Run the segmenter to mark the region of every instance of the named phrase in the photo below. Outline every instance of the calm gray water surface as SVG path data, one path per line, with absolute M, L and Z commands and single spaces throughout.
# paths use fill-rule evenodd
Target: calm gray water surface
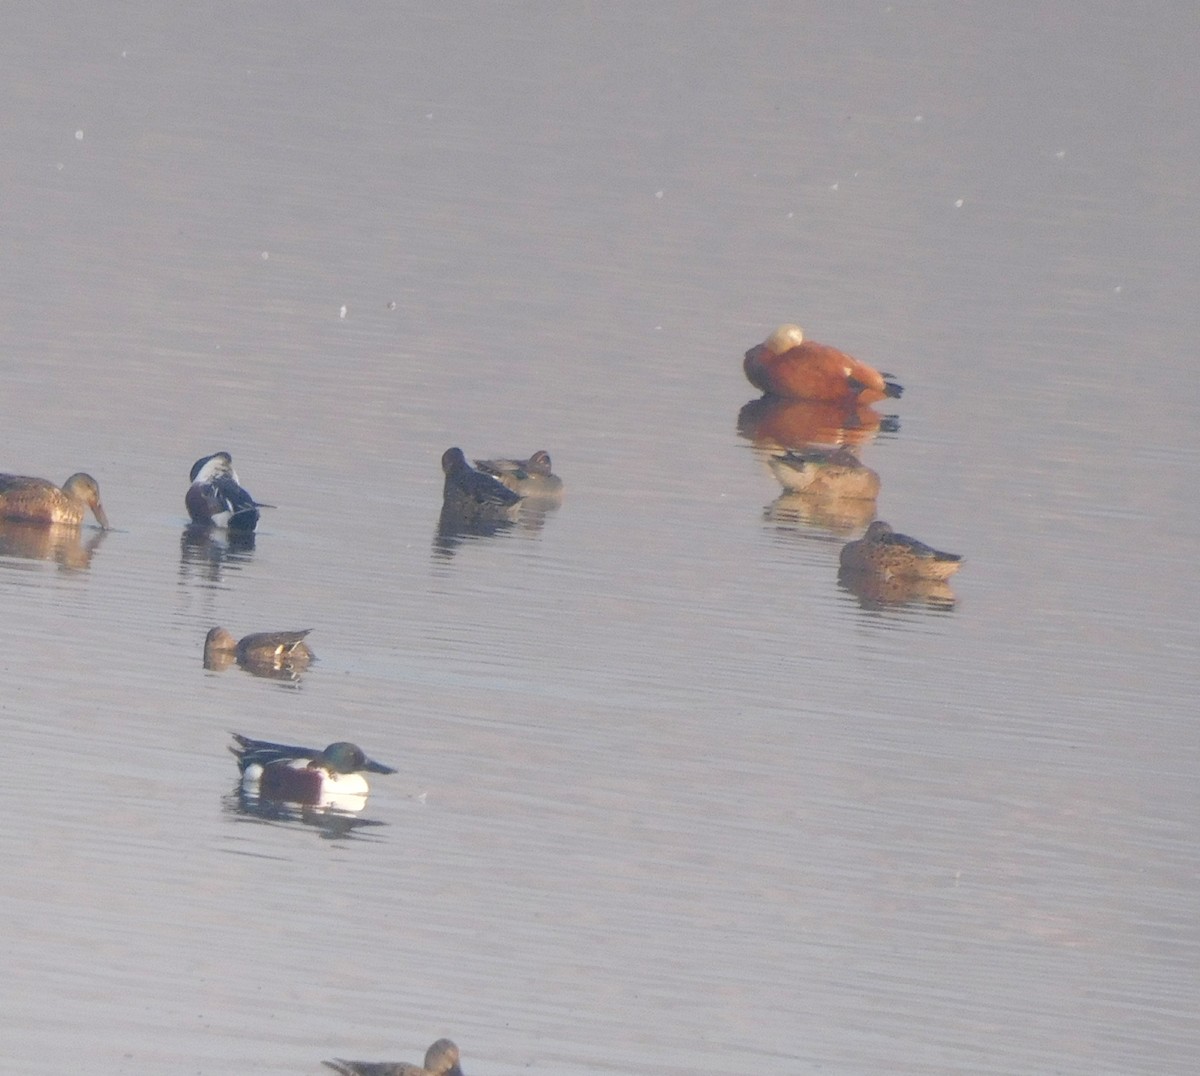
M 319 1073 L 324 1056 L 417 1060 L 434 1037 L 453 1035 L 468 1073 L 1192 1073 L 1200 1049 L 1197 900 L 1197 498 L 1195 65 L 1200 19 L 1194 4 L 945 4 L 564 6 L 71 4 L 3 16 L 4 153 L 0 154 L 3 469 L 61 480 L 79 468 L 97 476 L 114 532 L 0 546 L 4 746 L 0 1068 L 21 1073 Z M 855 531 L 772 509 L 780 488 L 738 429 L 744 349 L 788 320 L 900 376 L 899 426 L 861 447 L 883 479 L 879 516 L 967 559 L 950 603 L 877 606 L 837 584 L 837 550 Z M 375 781 L 364 824 L 343 835 L 236 811 L 229 731 L 307 744 L 349 737 L 400 772 Z M 440 544 L 440 453 L 453 443 L 475 456 L 551 451 L 568 496 L 539 526 Z M 268 511 L 252 552 L 185 541 L 182 497 L 191 461 L 222 447 Z M 235 632 L 310 626 L 318 663 L 294 684 L 201 668 L 203 634 L 217 622 Z

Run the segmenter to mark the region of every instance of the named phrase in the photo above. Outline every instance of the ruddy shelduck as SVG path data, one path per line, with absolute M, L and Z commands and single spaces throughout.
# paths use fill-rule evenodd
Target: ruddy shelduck
M 806 340 L 800 327 L 793 324 L 785 324 L 776 329 L 767 340 L 745 352 L 744 372 L 752 384 L 766 394 L 793 399 L 836 402 L 850 404 L 871 403 L 891 397 L 899 397 L 903 391 L 890 374 L 884 374 L 834 347 Z

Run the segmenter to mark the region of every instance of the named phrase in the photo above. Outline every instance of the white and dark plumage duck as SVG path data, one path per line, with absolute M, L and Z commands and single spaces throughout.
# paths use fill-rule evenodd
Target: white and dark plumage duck
M 257 740 L 233 732 L 235 744 L 230 746 L 239 767 L 242 791 L 266 799 L 360 811 L 370 790 L 364 773 L 393 774 L 395 769 L 372 760 L 355 744 L 343 741 L 331 743 L 324 750 Z
M 222 451 L 199 459 L 193 465 L 190 472 L 191 483 L 185 496 L 185 503 L 193 523 L 209 526 L 225 527 L 230 531 L 253 532 L 259 520 L 259 509 L 273 506 L 256 502 L 249 492 L 243 488 L 233 467 L 230 453 Z

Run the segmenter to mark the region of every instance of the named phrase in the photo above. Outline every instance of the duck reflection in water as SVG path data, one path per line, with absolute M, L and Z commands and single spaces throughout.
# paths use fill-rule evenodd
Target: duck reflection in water
M 82 570 L 89 568 L 94 553 L 109 532 L 103 529 L 91 531 L 86 541 L 82 540 L 81 528 L 71 526 L 62 526 L 6 520 L 0 520 L 0 557 L 8 557 L 55 562 L 65 569 Z
M 274 679 L 297 680 L 316 657 L 304 640 L 311 630 L 253 633 L 237 641 L 227 629 L 218 626 L 209 630 L 204 643 L 203 664 L 206 669 L 222 671 L 236 662 L 242 668 L 254 675 Z
M 527 460 L 503 459 L 478 461 L 480 469 L 473 468 L 460 448 L 452 447 L 442 455 L 443 501 L 434 542 L 435 553 L 448 558 L 466 541 L 490 537 L 518 526 L 522 531 L 536 532 L 544 526 L 547 513 L 557 508 L 562 498 L 562 481 L 550 471 L 550 456 L 544 451 L 537 452 Z
M 857 446 L 868 443 L 880 433 L 893 433 L 899 430 L 899 418 L 894 415 L 881 415 L 869 405 L 787 399 L 768 395 L 748 402 L 740 410 L 737 422 L 738 434 L 764 451 L 801 450 L 814 446 L 843 444 Z
M 223 808 L 240 819 L 275 825 L 303 825 L 319 830 L 322 840 L 358 839 L 366 835 L 361 831 L 388 825 L 382 820 L 362 817 L 359 813 L 344 811 L 335 807 L 322 807 L 261 798 L 257 793 L 248 791 L 239 784 L 232 794 L 224 798 Z
M 913 605 L 924 605 L 933 609 L 947 611 L 953 609 L 957 601 L 957 596 L 949 584 L 942 580 L 894 577 L 887 578 L 874 574 L 840 568 L 838 578 L 839 585 L 858 599 L 864 609 L 880 609 Z
M 422 1066 L 401 1062 L 378 1062 L 350 1061 L 341 1059 L 325 1060 L 323 1064 L 344 1076 L 464 1076 L 460 1067 L 460 1056 L 458 1046 L 451 1039 L 440 1039 L 432 1044 L 426 1052 Z
M 237 567 L 240 563 L 248 562 L 255 549 L 256 534 L 252 530 L 247 532 L 216 530 L 207 525 L 189 524 L 182 531 L 180 543 L 180 577 L 184 579 L 193 574 L 208 583 L 220 583 L 225 566 Z
M 763 509 L 763 520 L 782 531 L 791 530 L 802 532 L 822 531 L 843 538 L 865 527 L 875 515 L 876 505 L 874 500 L 813 495 L 786 491 Z

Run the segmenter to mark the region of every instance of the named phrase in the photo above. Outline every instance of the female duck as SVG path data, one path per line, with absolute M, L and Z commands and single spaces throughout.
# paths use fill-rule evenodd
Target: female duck
M 227 452 L 220 452 L 199 459 L 193 465 L 190 472 L 191 484 L 185 496 L 185 503 L 191 518 L 195 524 L 226 527 L 230 531 L 253 532 L 259 520 L 258 508 L 273 507 L 255 501 L 248 491 L 243 488 L 232 464 L 231 455 Z
M 369 789 L 364 773 L 393 774 L 396 770 L 368 758 L 356 744 L 336 741 L 322 750 L 256 740 L 234 733 L 235 746 L 229 746 L 240 768 L 242 790 L 269 799 L 308 804 L 328 805 L 336 797 L 365 799 Z
M 881 484 L 878 473 L 861 463 L 855 454 L 843 445 L 833 449 L 813 448 L 772 456 L 766 461 L 784 489 L 814 496 L 829 496 L 850 499 L 872 500 L 878 495 Z
M 963 556 L 937 550 L 916 539 L 896 532 L 885 521 L 875 520 L 868 528 L 863 538 L 844 545 L 840 555 L 841 566 L 845 571 L 871 574 L 886 579 L 944 580 L 960 569 Z
M 426 1053 L 423 1066 L 405 1063 L 349 1061 L 341 1059 L 327 1060 L 322 1063 L 344 1076 L 463 1076 L 459 1063 L 460 1059 L 459 1049 L 454 1042 L 448 1039 L 440 1039 L 431 1045 Z
M 888 374 L 884 374 L 831 346 L 805 340 L 801 328 L 793 324 L 780 325 L 768 339 L 745 352 L 744 371 L 751 383 L 764 393 L 786 398 L 854 404 L 867 404 L 891 397 L 899 397 L 903 390 Z
M 101 528 L 108 531 L 109 524 L 101 502 L 97 481 L 86 473 L 77 473 L 69 476 L 61 488 L 44 479 L 0 473 L 0 518 L 45 524 L 61 524 L 77 526 L 82 522 L 86 509 L 90 508 Z
M 510 489 L 524 497 L 540 500 L 561 500 L 563 485 L 561 478 L 553 474 L 550 456 L 546 450 L 538 450 L 527 459 L 506 459 L 474 460 L 475 468 L 494 477 Z
M 211 628 L 206 637 L 204 647 L 204 664 L 206 668 L 220 668 L 233 660 L 243 665 L 269 667 L 289 666 L 300 669 L 308 665 L 315 656 L 304 640 L 311 630 L 252 633 L 237 641 L 227 629 L 218 626 Z

